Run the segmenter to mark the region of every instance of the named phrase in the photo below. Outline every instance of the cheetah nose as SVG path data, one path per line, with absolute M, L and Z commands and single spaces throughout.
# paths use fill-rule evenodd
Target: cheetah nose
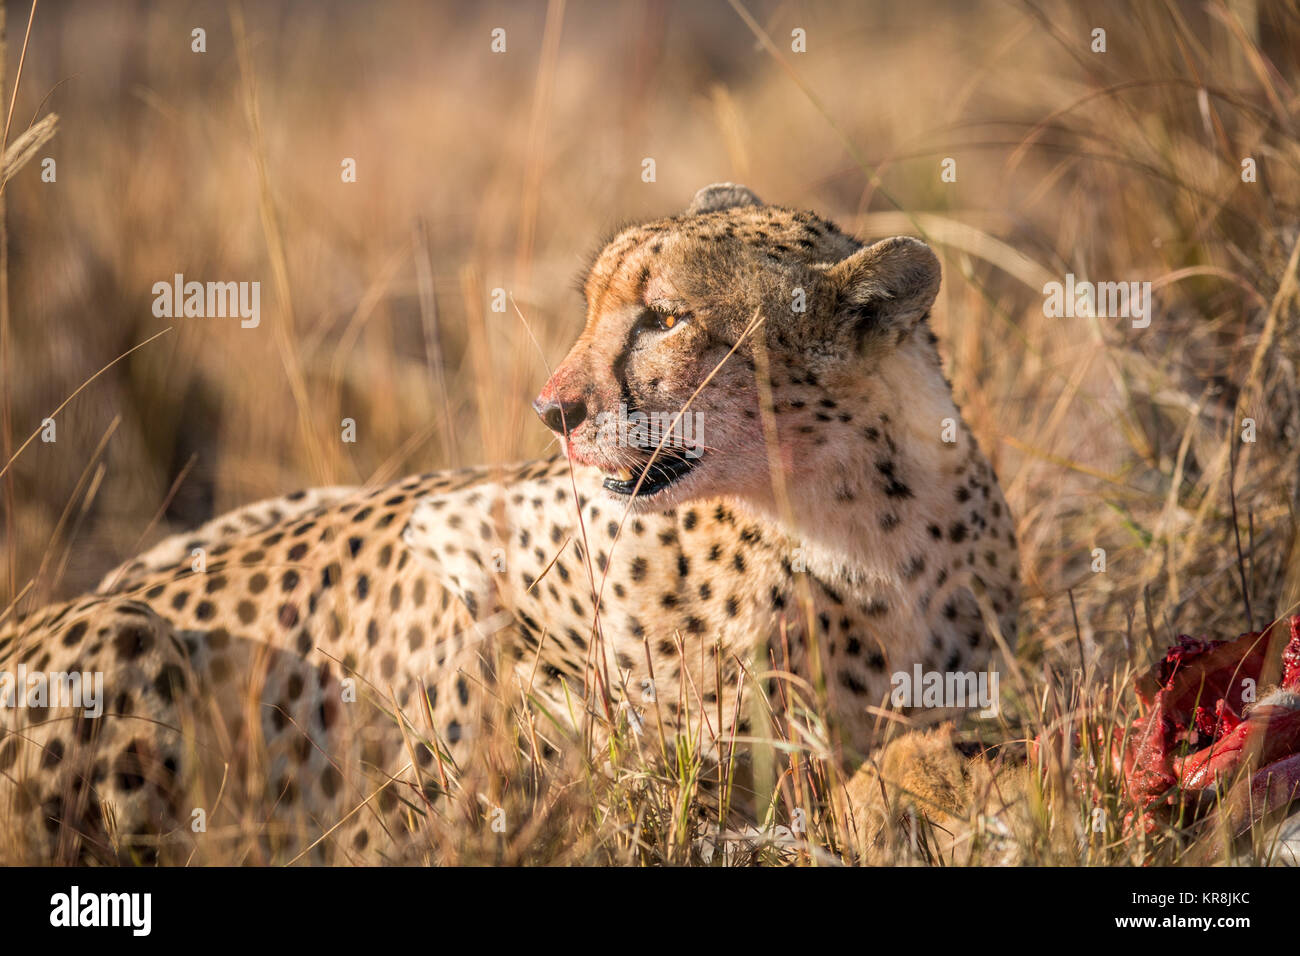
M 540 397 L 533 402 L 533 408 L 547 427 L 558 434 L 564 434 L 566 429 L 571 433 L 587 417 L 587 409 L 583 400 L 569 401 L 557 401 Z

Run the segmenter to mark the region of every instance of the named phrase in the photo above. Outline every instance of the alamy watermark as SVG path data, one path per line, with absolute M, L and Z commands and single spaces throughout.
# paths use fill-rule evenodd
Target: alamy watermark
M 977 715 L 982 718 L 996 717 L 1000 713 L 999 696 L 999 675 L 997 671 L 951 671 L 945 672 L 925 671 L 918 662 L 912 672 L 898 671 L 891 676 L 891 703 L 898 708 L 981 708 Z
M 134 937 L 150 936 L 152 895 L 148 892 L 81 892 L 79 885 L 72 885 L 68 893 L 57 893 L 51 896 L 50 926 L 61 928 L 93 927 L 108 928 L 130 928 Z
M 28 671 L 25 664 L 19 664 L 16 672 L 0 671 L 0 709 L 45 708 L 81 708 L 87 717 L 98 718 L 103 714 L 103 672 L 56 672 Z
M 1051 318 L 1070 317 L 1131 318 L 1133 328 L 1146 329 L 1151 323 L 1151 285 L 1150 281 L 1106 282 L 1076 281 L 1075 276 L 1071 273 L 1066 275 L 1064 283 L 1054 281 L 1044 284 L 1043 293 L 1046 297 L 1043 309 L 1045 316 Z
M 216 318 L 239 317 L 241 328 L 256 328 L 260 323 L 260 281 L 201 282 L 197 281 L 185 281 L 183 274 L 177 273 L 171 282 L 163 281 L 156 282 L 151 289 L 154 295 L 153 316 L 160 318 Z

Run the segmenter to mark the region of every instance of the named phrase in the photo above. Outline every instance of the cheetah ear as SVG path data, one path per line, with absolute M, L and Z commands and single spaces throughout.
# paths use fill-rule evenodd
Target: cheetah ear
M 856 338 L 892 333 L 899 342 L 928 313 L 940 287 L 940 263 L 926 243 L 914 238 L 899 236 L 883 240 L 859 250 L 826 270 L 837 301 L 837 312 L 850 321 Z
M 704 187 L 697 192 L 686 210 L 686 215 L 694 215 L 737 207 L 762 205 L 761 199 L 745 186 L 732 183 L 718 183 Z

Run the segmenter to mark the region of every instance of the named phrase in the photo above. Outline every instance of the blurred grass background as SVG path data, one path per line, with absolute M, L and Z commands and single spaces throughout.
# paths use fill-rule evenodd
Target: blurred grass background
M 44 1 L 36 12 L 9 139 L 48 112 L 59 113 L 59 133 L 41 153 L 57 161 L 57 183 L 44 183 L 36 160 L 8 182 L 10 345 L 0 360 L 11 420 L 4 459 L 94 372 L 166 327 L 172 330 L 108 369 L 57 416 L 57 443 L 32 442 L 0 480 L 0 609 L 22 591 L 25 607 L 90 588 L 104 571 L 148 543 L 242 503 L 312 484 L 372 482 L 412 471 L 539 456 L 550 442 L 527 405 L 583 324 L 573 279 L 588 253 L 619 223 L 678 212 L 702 184 L 739 180 L 773 203 L 816 209 L 863 238 L 923 232 L 941 253 L 946 273 L 933 320 L 960 405 L 996 468 L 1018 520 L 1026 589 L 1019 663 L 1064 700 L 1117 662 L 1146 663 L 1179 631 L 1231 636 L 1247 628 L 1243 583 L 1256 628 L 1287 604 L 1298 473 L 1296 241 L 1300 192 L 1300 10 L 1294 0 L 1122 3 L 940 2 L 496 3 L 113 3 Z M 1123 320 L 1044 318 L 1042 284 L 1071 274 L 1096 281 L 1151 280 L 1155 317 L 1144 331 Z M 151 286 L 178 273 L 189 279 L 262 282 L 261 327 L 241 330 L 237 319 L 155 319 Z M 8 3 L 7 104 L 29 6 Z M 513 303 L 504 315 L 488 308 L 492 288 L 506 289 Z M 1242 417 L 1257 422 L 1257 442 L 1239 441 Z M 357 443 L 340 441 L 341 419 L 356 420 Z M 341 182 L 343 159 L 356 159 L 357 183 Z M 490 52 L 495 27 L 505 28 L 507 52 Z M 1243 158 L 1255 159 L 1258 182 L 1242 182 Z M 1106 29 L 1106 53 L 1090 50 L 1095 27 Z M 193 29 L 206 30 L 206 53 L 191 52 Z M 1090 570 L 1096 547 L 1106 549 L 1106 574 Z M 956 160 L 957 182 L 941 181 L 943 159 Z M 806 31 L 806 53 L 790 51 L 795 28 Z M 656 160 L 656 182 L 641 181 L 644 158 Z

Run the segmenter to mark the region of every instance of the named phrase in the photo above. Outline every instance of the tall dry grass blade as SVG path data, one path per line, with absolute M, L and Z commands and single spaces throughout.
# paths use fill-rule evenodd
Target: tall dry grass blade
M 34 157 L 38 150 L 53 138 L 57 130 L 58 116 L 52 113 L 47 115 L 27 130 L 12 144 L 7 147 L 4 152 L 3 165 L 0 169 L 0 191 L 5 184 Z
M 0 440 L 3 444 L 3 455 L 7 460 L 12 458 L 11 323 L 9 307 L 7 222 L 3 190 L 0 188 Z M 16 588 L 18 546 L 14 531 L 15 525 L 14 484 L 12 476 L 7 476 L 3 490 L 5 505 L 5 539 L 7 547 L 5 594 L 13 595 Z M 6 9 L 0 5 L 0 92 L 5 80 L 7 39 Z
M 565 0 L 549 0 L 542 37 L 540 61 L 533 89 L 534 95 L 524 155 L 526 163 L 518 228 L 515 263 L 515 282 L 519 288 L 528 290 L 531 279 L 532 263 L 544 165 L 547 128 L 553 96 L 557 62 L 565 9 Z
M 11 129 L 13 114 L 21 81 L 25 59 L 38 0 L 32 0 L 17 71 L 7 113 L 3 136 L 0 140 L 0 147 L 7 147 L 9 134 Z
M 452 408 L 446 380 L 437 295 L 435 288 L 429 241 L 429 228 L 424 218 L 419 218 L 413 228 L 412 251 L 416 274 L 425 357 L 426 370 L 432 381 L 434 393 L 443 416 L 442 451 L 450 466 L 457 466 L 461 463 L 458 451 L 458 436 L 454 426 Z
M 259 212 L 282 315 L 274 324 L 274 336 L 298 414 L 299 425 L 317 480 L 332 484 L 332 468 L 316 429 L 312 404 L 294 342 L 296 319 L 281 222 L 271 188 L 256 80 L 242 4 L 239 0 L 231 0 L 229 11 L 243 91 L 245 113 L 252 139 L 252 149 L 259 190 Z

